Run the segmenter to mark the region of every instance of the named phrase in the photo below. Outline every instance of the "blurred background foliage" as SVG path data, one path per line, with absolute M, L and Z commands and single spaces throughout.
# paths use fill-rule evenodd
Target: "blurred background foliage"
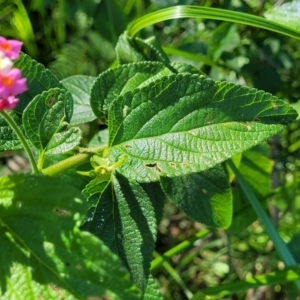
M 261 16 L 271 8 L 287 1 L 229 0 L 87 0 L 0 0 L 0 32 L 2 36 L 19 39 L 24 42 L 24 51 L 50 69 L 59 79 L 78 74 L 94 76 L 117 64 L 114 48 L 118 40 L 118 36 L 125 31 L 127 25 L 130 21 L 147 13 L 175 5 L 199 5 L 233 10 Z M 142 39 L 155 35 L 172 61 L 183 61 L 195 66 L 216 80 L 226 80 L 264 90 L 290 102 L 300 112 L 300 85 L 300 41 L 271 32 L 256 28 L 213 20 L 189 19 L 180 19 L 158 23 L 139 32 Z M 186 218 L 183 214 L 170 204 L 166 205 L 165 216 L 160 226 L 156 251 L 157 256 L 186 240 L 193 240 L 191 246 L 172 256 L 170 260 L 154 268 L 153 273 L 158 282 L 165 299 L 191 299 L 196 292 L 202 289 L 236 281 L 251 275 L 257 275 L 282 269 L 283 265 L 277 256 L 273 246 L 251 207 L 234 178 L 229 171 L 229 176 L 234 195 L 234 216 L 232 226 L 227 230 L 209 230 L 209 234 L 200 239 L 194 239 L 197 233 L 207 229 L 204 225 L 196 223 Z M 299 182 L 300 124 L 297 120 L 281 133 L 262 145 L 234 158 L 240 165 L 240 171 L 253 188 L 254 192 L 264 206 L 283 239 L 287 243 L 296 260 L 300 263 L 300 205 Z M 291 283 L 273 286 L 264 286 L 257 289 L 235 294 L 221 299 L 297 299 Z M 27 169 L 21 153 L 3 153 L 0 161 L 1 175 Z M 89 130 L 92 126 L 84 129 L 87 141 L 94 135 Z

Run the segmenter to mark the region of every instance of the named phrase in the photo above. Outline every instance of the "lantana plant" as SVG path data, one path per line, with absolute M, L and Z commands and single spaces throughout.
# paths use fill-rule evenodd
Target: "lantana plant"
M 297 118 L 297 112 L 286 102 L 269 93 L 226 81 L 216 81 L 195 67 L 183 62 L 172 62 L 154 38 L 143 40 L 134 36 L 148 22 L 157 22 L 158 18 L 148 15 L 148 19 L 142 17 L 130 25 L 125 33 L 120 36 L 115 50 L 119 65 L 94 77 L 82 75 L 71 76 L 60 81 L 52 72 L 26 54 L 20 52 L 21 42 L 0 37 L 0 151 L 25 149 L 31 162 L 32 174 L 16 174 L 0 178 L 0 295 L 5 299 L 86 299 L 143 300 L 162 299 L 150 270 L 158 227 L 163 215 L 165 201 L 170 201 L 183 211 L 187 216 L 212 228 L 228 228 L 231 224 L 233 212 L 233 196 L 231 186 L 235 175 L 265 227 L 285 265 L 294 269 L 297 264 L 247 184 L 240 175 L 246 151 L 276 134 Z M 202 17 L 206 11 L 208 17 L 230 21 L 237 20 L 244 24 L 263 24 L 263 28 L 280 32 L 280 26 L 241 13 L 196 6 L 177 6 L 158 16 L 168 19 L 182 17 Z M 82 124 L 105 124 L 105 128 L 96 132 L 83 143 Z M 264 160 L 261 167 L 259 161 L 246 166 L 251 181 L 265 165 Z M 284 34 L 299 34 L 283 28 Z M 255 151 L 247 155 L 258 157 Z M 300 280 L 296 288 L 300 292 Z

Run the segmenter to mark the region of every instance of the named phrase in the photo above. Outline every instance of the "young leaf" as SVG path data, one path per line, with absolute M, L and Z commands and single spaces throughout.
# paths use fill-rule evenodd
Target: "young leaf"
M 65 108 L 68 91 L 56 88 L 44 92 L 40 95 L 36 96 L 25 109 L 23 115 L 23 123 L 26 134 L 32 143 L 38 150 L 42 151 L 48 148 L 52 149 L 52 153 L 61 153 L 61 151 L 66 151 L 70 150 L 80 143 L 81 135 L 78 129 L 68 129 L 67 124 L 63 122 L 66 120 L 67 112 Z M 61 143 L 67 143 L 62 146 Z M 65 131 L 62 134 L 62 129 Z
M 6 299 L 75 299 L 109 298 L 114 299 L 139 299 L 140 293 L 132 284 L 127 273 L 122 268 L 118 260 L 101 241 L 89 234 L 80 231 L 77 226 L 79 221 L 85 213 L 85 206 L 78 190 L 58 179 L 26 174 L 9 177 L 2 177 L 0 181 L 0 261 L 1 265 L 0 276 L 0 295 Z
M 169 64 L 169 59 L 165 54 L 160 47 L 158 42 L 153 38 L 147 41 L 134 37 L 130 37 L 125 33 L 120 36 L 118 42 L 116 46 L 116 53 L 120 64 L 125 64 L 138 62 L 143 61 L 158 61 L 163 63 L 167 65 Z
M 75 148 L 80 142 L 82 138 L 82 131 L 77 127 L 73 127 L 67 128 L 67 125 L 65 131 L 55 133 L 49 142 L 47 146 L 47 155 L 58 154 L 65 153 Z
M 172 202 L 190 217 L 196 221 L 200 222 L 212 227 L 223 228 L 229 227 L 232 219 L 232 198 L 226 174 L 221 166 L 218 165 L 204 172 L 190 174 L 173 178 L 161 177 L 160 182 L 163 190 Z
M 90 95 L 91 89 L 94 83 L 96 78 L 94 77 L 82 75 L 76 75 L 63 79 L 61 82 L 67 89 L 72 95 L 74 102 L 74 110 L 72 118 L 70 124 L 75 125 L 81 124 L 92 121 L 97 118 L 96 117 L 93 112 L 90 105 Z
M 197 68 L 192 65 L 181 62 L 173 62 L 172 61 L 171 66 L 175 72 L 173 73 L 188 73 L 193 74 L 204 75 L 205 77 L 205 73 L 201 71 L 201 70 Z
M 139 62 L 141 63 L 129 64 L 120 66 L 114 69 L 107 70 L 99 76 L 92 87 L 91 96 L 91 106 L 96 116 L 102 121 L 107 123 L 109 104 L 120 95 L 128 91 L 132 91 L 136 88 L 145 86 L 151 82 L 154 82 L 158 78 L 163 76 L 173 74 L 164 64 L 157 62 Z
M 109 128 L 110 132 L 109 143 L 111 148 L 110 159 L 115 162 L 126 156 L 126 160 L 117 170 L 127 178 L 141 182 L 159 181 L 160 176 L 173 177 L 206 170 L 236 154 L 244 151 L 266 139 L 284 128 L 285 124 L 294 120 L 298 114 L 289 105 L 268 93 L 251 88 L 224 82 L 216 82 L 211 79 L 188 74 L 176 74 L 162 77 L 142 88 L 122 95 L 113 101 L 109 107 Z
M 20 100 L 16 109 L 17 111 L 22 113 L 26 107 L 32 100 L 36 96 L 52 88 L 56 88 L 65 89 L 64 87 L 50 70 L 46 69 L 42 64 L 38 63 L 28 55 L 21 53 L 19 59 L 15 61 L 14 65 L 22 71 L 22 75 L 27 79 L 28 90 L 18 96 Z M 66 115 L 65 119 L 68 123 L 71 119 L 73 111 L 73 101 L 72 97 L 70 93 L 66 93 L 65 108 Z

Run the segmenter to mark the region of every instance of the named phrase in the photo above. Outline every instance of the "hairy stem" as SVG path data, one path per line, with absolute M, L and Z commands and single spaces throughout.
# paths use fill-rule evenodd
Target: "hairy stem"
M 32 170 L 32 172 L 36 174 L 39 173 L 34 157 L 34 156 L 30 148 L 24 135 L 18 126 L 13 119 L 8 113 L 4 111 L 0 111 L 1 115 L 13 130 L 21 142 L 27 154 L 31 164 Z
M 53 165 L 49 167 L 42 170 L 43 175 L 53 176 L 58 175 L 70 169 L 75 168 L 84 163 L 89 161 L 92 156 L 98 153 L 102 153 L 107 147 L 107 145 L 105 145 L 98 148 L 93 148 L 93 151 L 88 151 L 89 149 L 88 150 L 81 153 L 72 156 Z

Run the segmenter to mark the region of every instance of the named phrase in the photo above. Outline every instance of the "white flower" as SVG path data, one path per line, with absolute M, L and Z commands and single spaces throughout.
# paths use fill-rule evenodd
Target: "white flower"
M 13 65 L 13 62 L 0 51 L 0 72 L 1 74 L 5 74 L 9 72 L 11 69 Z

